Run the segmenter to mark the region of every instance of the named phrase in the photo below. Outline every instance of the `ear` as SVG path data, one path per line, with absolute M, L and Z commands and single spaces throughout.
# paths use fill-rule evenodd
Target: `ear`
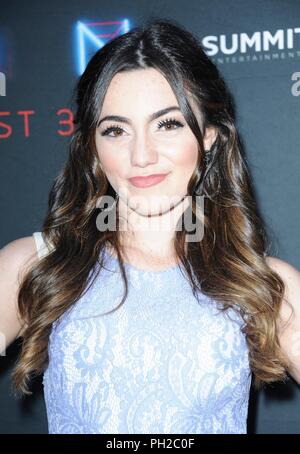
M 204 148 L 205 150 L 209 150 L 215 141 L 217 136 L 217 128 L 212 126 L 210 126 L 206 128 L 204 138 L 203 137 L 204 144 Z

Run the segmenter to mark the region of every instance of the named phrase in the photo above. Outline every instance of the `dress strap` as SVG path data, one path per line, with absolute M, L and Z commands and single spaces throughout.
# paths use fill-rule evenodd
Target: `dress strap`
M 35 241 L 36 247 L 38 253 L 38 257 L 41 258 L 48 254 L 50 251 L 46 244 L 45 240 L 44 240 L 42 232 L 35 232 L 31 235 L 33 236 Z

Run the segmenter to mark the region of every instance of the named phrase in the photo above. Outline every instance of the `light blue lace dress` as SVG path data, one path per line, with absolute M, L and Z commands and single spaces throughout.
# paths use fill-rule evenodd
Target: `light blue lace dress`
M 193 296 L 191 288 L 177 265 L 161 271 L 147 272 L 129 265 L 125 265 L 129 283 L 129 293 L 124 304 L 112 314 L 100 315 L 119 304 L 124 290 L 117 260 L 105 251 L 105 266 L 88 291 L 66 312 L 53 324 L 49 342 L 49 364 L 43 376 L 44 394 L 50 433 L 119 434 L 235 434 L 247 432 L 247 417 L 251 375 L 246 340 L 241 331 L 243 320 L 231 309 L 224 313 L 218 310 L 218 304 L 199 292 L 198 300 Z M 48 253 L 40 232 L 34 232 L 34 236 L 40 257 Z

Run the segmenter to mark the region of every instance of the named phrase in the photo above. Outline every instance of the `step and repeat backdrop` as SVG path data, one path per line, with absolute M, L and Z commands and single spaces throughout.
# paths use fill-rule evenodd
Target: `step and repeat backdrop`
M 0 117 L 1 247 L 13 240 L 39 231 L 46 211 L 47 198 L 51 183 L 66 159 L 68 143 L 73 131 L 72 91 L 76 82 L 92 55 L 108 41 L 142 23 L 152 16 L 174 19 L 199 37 L 207 54 L 217 65 L 226 79 L 235 100 L 238 130 L 243 141 L 256 190 L 259 204 L 277 255 L 300 269 L 300 212 L 299 208 L 300 144 L 300 0 L 166 0 L 138 1 L 122 0 L 32 1 L 0 0 Z M 13 399 L 10 388 L 10 375 L 20 347 L 16 340 L 0 359 L 0 433 L 47 433 L 47 422 L 41 380 L 35 380 L 33 396 L 21 401 Z M 300 388 L 291 380 L 287 385 L 275 384 L 257 394 L 252 389 L 248 425 L 249 433 L 300 433 Z

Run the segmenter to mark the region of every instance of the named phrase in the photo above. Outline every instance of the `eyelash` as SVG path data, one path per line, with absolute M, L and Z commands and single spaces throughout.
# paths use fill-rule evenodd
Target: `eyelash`
M 169 125 L 174 125 L 179 127 L 183 127 L 184 125 L 179 121 L 173 118 L 169 118 L 169 119 L 162 120 L 158 123 L 159 129 L 164 126 Z M 117 125 L 113 126 L 110 126 L 105 129 L 101 134 L 103 136 L 107 135 L 111 132 L 113 132 L 117 130 L 123 130 L 121 126 Z M 117 137 L 115 136 L 109 136 L 112 137 Z

